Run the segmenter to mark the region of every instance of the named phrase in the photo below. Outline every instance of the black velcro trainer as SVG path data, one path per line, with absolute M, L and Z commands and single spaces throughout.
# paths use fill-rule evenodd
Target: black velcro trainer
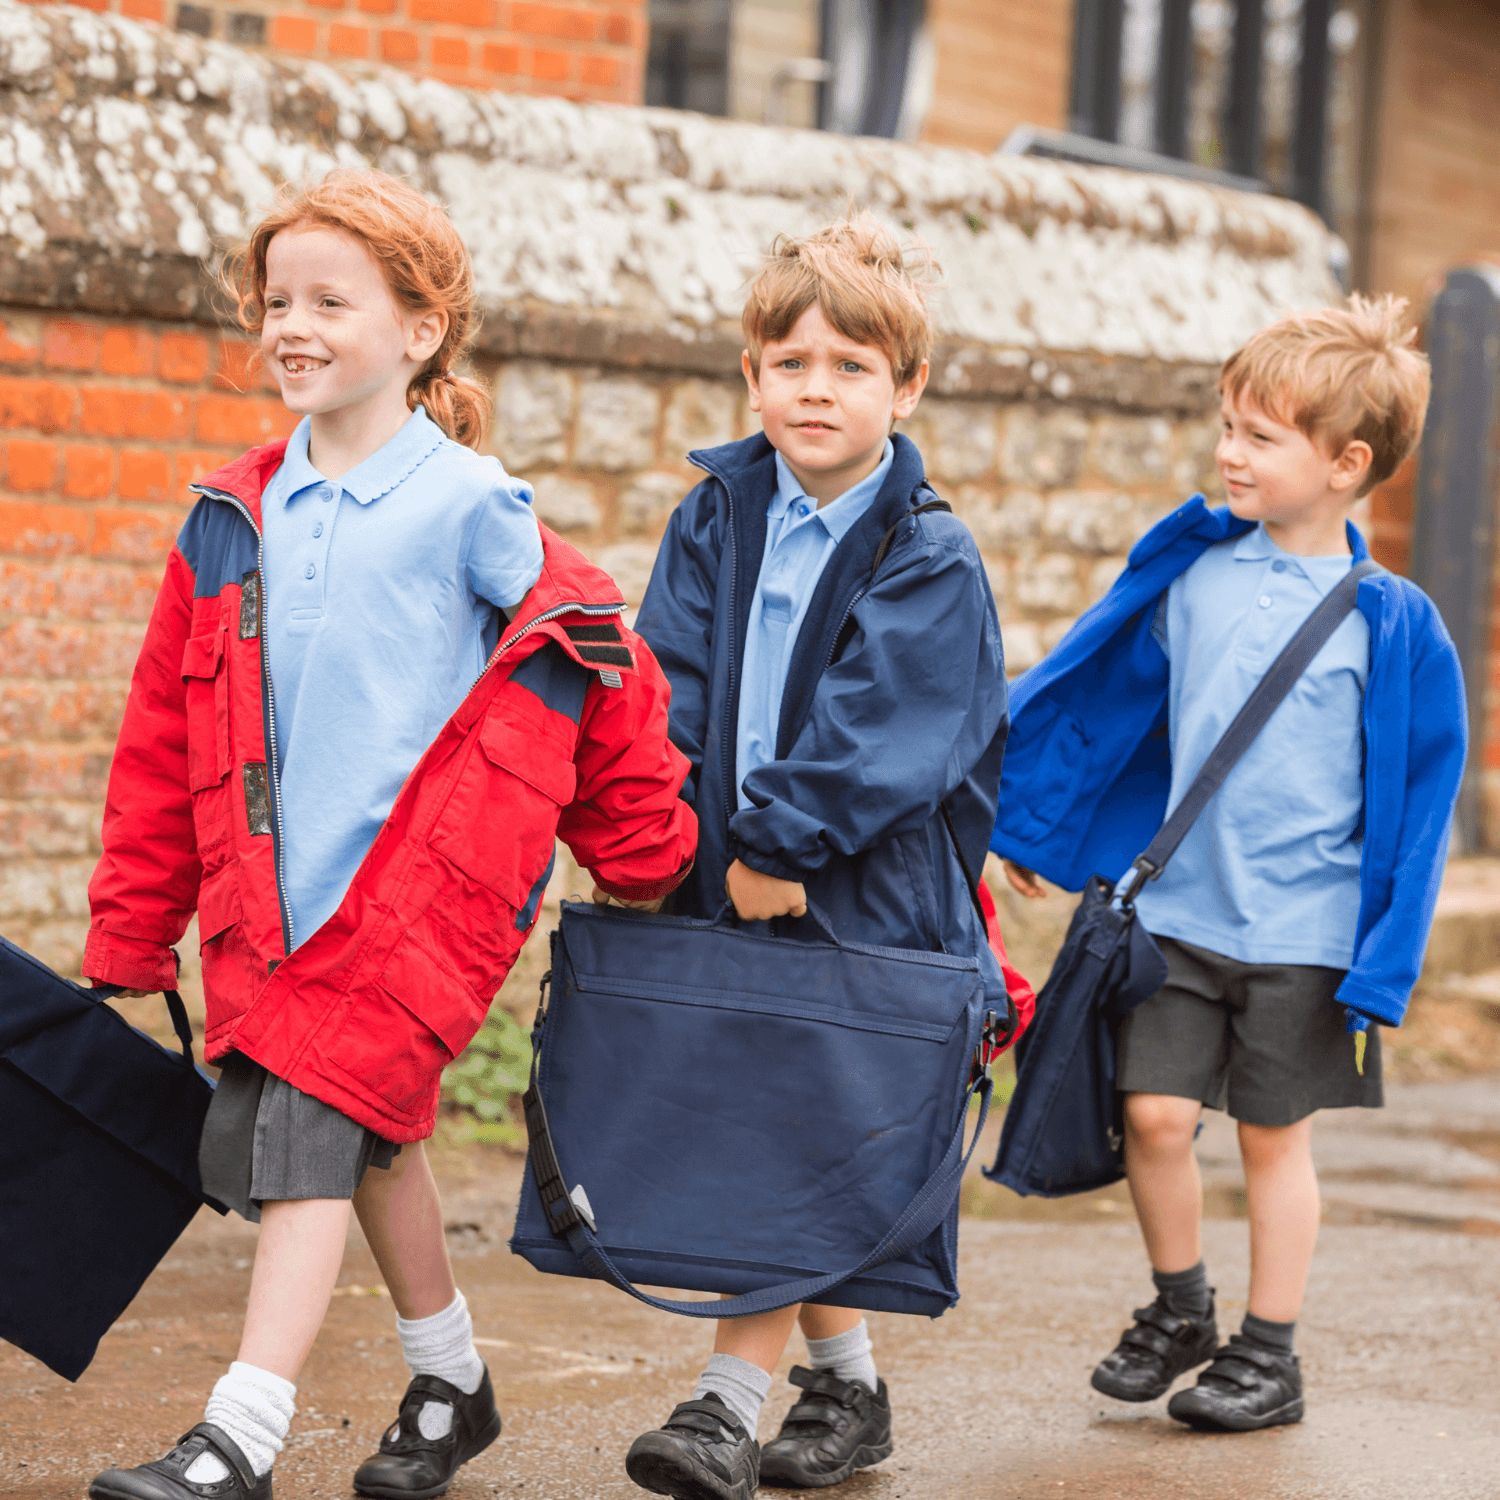
M 240 1447 L 216 1425 L 203 1421 L 182 1437 L 169 1453 L 159 1460 L 127 1470 L 114 1469 L 98 1474 L 88 1487 L 90 1500 L 272 1500 L 272 1479 L 270 1471 L 257 1478 Z M 230 1472 L 225 1478 L 209 1483 L 190 1481 L 184 1476 L 193 1463 L 206 1452 L 219 1458 Z
M 1167 1407 L 1169 1416 L 1199 1429 L 1242 1432 L 1299 1422 L 1304 1414 L 1303 1385 L 1299 1362 L 1295 1355 L 1279 1355 L 1264 1349 L 1238 1335 L 1231 1335 L 1229 1343 L 1220 1349 L 1194 1385 L 1175 1394 Z
M 893 1450 L 890 1401 L 883 1379 L 874 1393 L 861 1383 L 842 1380 L 828 1370 L 811 1370 L 798 1366 L 790 1370 L 790 1382 L 807 1393 L 790 1409 L 777 1436 L 762 1450 L 761 1482 L 790 1489 L 838 1485 L 856 1471 L 884 1460 Z
M 356 1494 L 380 1500 L 425 1500 L 445 1492 L 459 1468 L 499 1438 L 503 1426 L 496 1405 L 489 1373 L 486 1367 L 479 1388 L 470 1396 L 440 1377 L 424 1374 L 414 1376 L 403 1396 L 396 1420 L 382 1437 L 379 1453 L 366 1460 L 357 1470 L 352 1483 Z M 429 1401 L 450 1405 L 455 1413 L 448 1433 L 440 1438 L 424 1438 L 419 1427 L 420 1412 Z
M 702 1398 L 677 1405 L 663 1428 L 640 1435 L 631 1446 L 626 1461 L 626 1473 L 639 1487 L 680 1500 L 751 1500 L 759 1480 L 760 1456 L 758 1443 L 734 1417 L 716 1393 L 711 1392 Z
M 1093 1388 L 1116 1399 L 1131 1402 L 1145 1402 L 1160 1398 L 1180 1375 L 1211 1359 L 1218 1341 L 1214 1303 L 1211 1298 L 1207 1312 L 1200 1318 L 1185 1318 L 1172 1311 L 1161 1294 L 1148 1308 L 1134 1310 L 1135 1326 L 1125 1331 L 1117 1347 L 1097 1366 L 1090 1380 Z

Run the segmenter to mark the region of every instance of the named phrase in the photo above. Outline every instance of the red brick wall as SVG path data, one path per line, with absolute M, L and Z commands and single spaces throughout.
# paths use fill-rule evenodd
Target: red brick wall
M 98 851 L 99 807 L 129 678 L 169 550 L 187 511 L 187 483 L 251 446 L 290 431 L 291 421 L 280 400 L 245 379 L 247 344 L 179 325 L 9 314 L 0 319 L 0 925 L 8 936 L 66 972 L 76 972 L 87 909 L 86 884 Z
M 647 28 L 644 0 L 416 0 L 136 0 L 70 0 L 90 10 L 113 12 L 250 47 L 339 63 L 380 62 L 459 85 L 626 103 L 641 103 Z

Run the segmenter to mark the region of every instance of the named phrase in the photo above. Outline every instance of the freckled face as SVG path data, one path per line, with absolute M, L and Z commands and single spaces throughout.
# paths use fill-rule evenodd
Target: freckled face
M 877 463 L 894 419 L 911 415 L 925 383 L 925 370 L 898 390 L 889 359 L 881 350 L 854 342 L 831 326 L 816 302 L 803 313 L 785 339 L 764 345 L 758 373 L 746 357 L 745 368 L 752 408 L 760 413 L 766 435 L 798 475 L 832 475 Z
M 1300 429 L 1273 419 L 1253 405 L 1232 401 L 1226 394 L 1221 403 L 1221 433 L 1214 455 L 1232 513 L 1245 520 L 1285 524 L 1295 523 L 1328 493 L 1336 462 L 1322 452 Z
M 431 349 L 415 360 L 410 355 L 415 320 L 399 306 L 373 256 L 363 241 L 344 231 L 318 226 L 298 226 L 276 234 L 267 248 L 267 281 L 260 353 L 278 383 L 285 404 L 293 413 L 323 415 L 389 397 L 394 386 L 403 399 L 407 388 Z

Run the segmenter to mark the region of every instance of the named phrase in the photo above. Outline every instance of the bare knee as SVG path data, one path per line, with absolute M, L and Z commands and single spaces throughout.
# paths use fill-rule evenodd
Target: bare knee
M 1311 1161 L 1311 1138 L 1312 1116 L 1289 1126 L 1271 1127 L 1239 1122 L 1238 1131 L 1242 1158 L 1247 1171 L 1268 1170 L 1302 1159 Z
M 1155 1155 L 1172 1155 L 1190 1152 L 1201 1108 L 1197 1101 L 1164 1095 L 1130 1094 L 1126 1096 L 1124 1109 L 1128 1141 L 1136 1150 Z

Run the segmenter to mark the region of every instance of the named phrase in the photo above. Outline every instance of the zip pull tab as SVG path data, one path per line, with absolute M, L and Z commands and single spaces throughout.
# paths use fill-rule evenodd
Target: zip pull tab
M 1354 1041 L 1355 1063 L 1358 1075 L 1364 1077 L 1365 1056 L 1368 1040 L 1368 1034 L 1366 1030 L 1361 1030 L 1354 1033 Z

